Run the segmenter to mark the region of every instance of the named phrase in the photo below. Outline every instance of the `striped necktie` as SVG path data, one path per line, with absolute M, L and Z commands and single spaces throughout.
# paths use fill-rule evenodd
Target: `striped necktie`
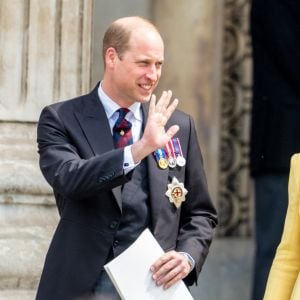
M 120 114 L 113 128 L 113 138 L 115 147 L 118 148 L 124 147 L 133 143 L 131 128 L 132 126 L 131 122 L 127 121 L 125 118 L 126 114 L 130 111 L 126 108 L 121 108 L 116 111 Z

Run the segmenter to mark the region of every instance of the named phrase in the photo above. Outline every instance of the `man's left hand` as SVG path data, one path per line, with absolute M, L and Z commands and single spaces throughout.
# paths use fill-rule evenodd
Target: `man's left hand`
M 170 287 L 178 281 L 186 277 L 189 273 L 191 268 L 189 263 L 185 256 L 181 253 L 174 251 L 169 251 L 163 255 L 151 266 L 151 270 L 153 273 L 152 277 L 158 287 L 162 285 L 164 289 L 168 289 Z

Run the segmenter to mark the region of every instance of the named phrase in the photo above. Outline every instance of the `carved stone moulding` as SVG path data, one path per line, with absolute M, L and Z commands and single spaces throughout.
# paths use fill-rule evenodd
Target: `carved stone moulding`
M 251 108 L 251 55 L 249 29 L 249 18 L 250 0 L 225 0 L 224 31 L 223 79 L 222 88 L 221 117 L 221 135 L 219 189 L 219 213 L 220 225 L 217 232 L 221 236 L 249 236 L 251 233 L 251 193 L 249 173 L 248 169 L 250 112 Z

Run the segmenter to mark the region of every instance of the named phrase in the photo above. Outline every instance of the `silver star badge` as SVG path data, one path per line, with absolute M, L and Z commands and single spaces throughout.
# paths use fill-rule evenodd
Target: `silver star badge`
M 165 194 L 169 199 L 169 201 L 175 205 L 178 209 L 181 206 L 182 202 L 186 200 L 185 197 L 188 192 L 185 188 L 183 183 L 180 183 L 176 177 L 174 176 L 172 180 L 172 183 L 168 184 L 168 189 L 166 193 Z

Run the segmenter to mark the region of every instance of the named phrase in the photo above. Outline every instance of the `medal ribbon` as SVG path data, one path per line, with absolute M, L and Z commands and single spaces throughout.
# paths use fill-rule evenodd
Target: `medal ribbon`
M 176 141 L 178 145 L 180 157 L 181 155 L 183 157 L 181 145 L 179 139 L 180 138 L 176 138 Z
M 174 154 L 175 150 L 174 152 L 174 147 L 171 139 L 166 145 L 165 147 L 165 151 L 167 155 L 168 158 L 173 157 L 174 159 L 175 155 Z
M 175 152 L 176 157 L 178 156 L 182 156 L 182 153 L 179 140 L 178 138 L 174 138 L 172 139 Z
M 166 158 L 166 153 L 164 149 L 162 148 L 160 149 L 155 150 L 154 155 L 157 161 L 157 162 L 162 158 Z

